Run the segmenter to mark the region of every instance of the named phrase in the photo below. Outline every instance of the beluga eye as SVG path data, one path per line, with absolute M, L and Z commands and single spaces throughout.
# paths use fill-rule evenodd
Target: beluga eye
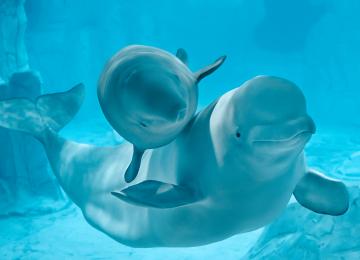
M 238 130 L 236 133 L 236 137 L 239 138 L 241 137 L 241 134 Z

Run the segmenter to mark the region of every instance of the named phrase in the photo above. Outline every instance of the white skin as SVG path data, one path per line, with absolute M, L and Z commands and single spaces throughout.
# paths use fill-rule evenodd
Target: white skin
M 135 247 L 178 246 L 197 246 L 219 241 L 236 234 L 256 229 L 270 222 L 281 213 L 286 206 L 298 181 L 304 176 L 306 170 L 303 149 L 314 130 L 314 124 L 306 112 L 305 101 L 301 91 L 289 81 L 271 77 L 257 77 L 222 96 L 215 105 L 211 105 L 199 114 L 174 141 L 165 146 L 147 151 L 144 156 L 136 183 L 149 179 L 169 183 L 188 186 L 202 194 L 202 199 L 196 202 L 178 207 L 166 209 L 150 208 L 129 204 L 111 195 L 111 191 L 124 189 L 126 185 L 120 172 L 124 172 L 131 159 L 131 145 L 125 144 L 115 147 L 98 147 L 66 141 L 50 131 L 42 138 L 53 169 L 62 186 L 69 196 L 82 210 L 89 223 L 121 243 Z

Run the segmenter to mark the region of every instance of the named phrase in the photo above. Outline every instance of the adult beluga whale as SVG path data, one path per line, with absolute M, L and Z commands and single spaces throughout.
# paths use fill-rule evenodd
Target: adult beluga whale
M 42 96 L 34 102 L 24 99 L 5 100 L 0 102 L 0 126 L 30 133 L 43 143 L 53 170 L 64 190 L 82 211 L 85 218 L 93 226 L 121 243 L 134 247 L 186 247 L 203 245 L 222 240 L 234 235 L 256 229 L 269 223 L 283 211 L 292 195 L 306 208 L 322 214 L 339 215 L 347 211 L 349 200 L 346 186 L 339 181 L 328 178 L 306 166 L 303 150 L 315 130 L 315 124 L 306 111 L 305 99 L 299 88 L 291 82 L 277 77 L 261 76 L 247 81 L 240 87 L 225 94 L 195 116 L 178 136 L 170 143 L 145 153 L 134 185 L 128 186 L 119 173 L 125 171 L 131 159 L 132 144 L 126 143 L 116 147 L 100 147 L 72 142 L 61 138 L 56 132 L 73 117 L 80 105 L 83 94 L 83 86 L 77 86 L 68 92 Z
M 133 158 L 125 174 L 125 181 L 130 182 L 135 179 L 139 169 L 142 156 L 145 150 L 162 146 L 171 142 L 183 129 L 193 116 L 197 108 L 198 92 L 198 84 L 203 78 L 216 70 L 226 60 L 224 55 L 211 64 L 195 73 L 191 72 L 187 66 L 187 55 L 184 49 L 180 48 L 175 56 L 158 48 L 140 45 L 132 45 L 122 49 L 109 60 L 101 74 L 98 86 L 98 96 L 100 104 L 105 116 L 111 125 L 120 135 L 133 144 Z

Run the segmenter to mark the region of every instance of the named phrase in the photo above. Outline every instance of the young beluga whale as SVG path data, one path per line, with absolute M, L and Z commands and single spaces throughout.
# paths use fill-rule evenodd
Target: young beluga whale
M 251 231 L 269 223 L 283 211 L 292 195 L 306 208 L 322 214 L 339 215 L 347 211 L 349 200 L 346 186 L 339 181 L 328 178 L 306 166 L 303 149 L 315 130 L 314 123 L 307 113 L 304 96 L 294 84 L 281 78 L 262 76 L 247 81 L 240 87 L 228 92 L 195 116 L 182 132 L 170 143 L 145 153 L 135 185 L 129 186 L 118 173 L 125 171 L 131 159 L 131 144 L 126 143 L 116 147 L 100 147 L 72 142 L 61 138 L 56 132 L 72 118 L 81 104 L 84 88 L 80 85 L 64 93 L 41 96 L 34 102 L 24 99 L 5 100 L 0 102 L 0 126 L 30 133 L 43 143 L 53 170 L 64 190 L 82 211 L 85 218 L 90 224 L 119 242 L 134 247 L 186 247 L 203 245 L 222 240 L 239 233 Z M 115 190 L 122 191 L 114 193 L 118 198 L 109 193 Z
M 121 50 L 110 59 L 101 75 L 98 86 L 98 98 L 104 114 L 111 126 L 125 139 L 133 144 L 133 158 L 125 174 L 125 181 L 130 182 L 136 178 L 144 150 L 159 147 L 169 143 L 180 133 L 193 116 L 197 108 L 198 90 L 197 84 L 205 77 L 217 69 L 225 61 L 225 56 L 221 57 L 212 64 L 193 74 L 186 65 L 188 61 L 187 55 L 184 49 L 179 49 L 175 56 L 163 50 L 154 47 L 138 45 L 131 45 Z

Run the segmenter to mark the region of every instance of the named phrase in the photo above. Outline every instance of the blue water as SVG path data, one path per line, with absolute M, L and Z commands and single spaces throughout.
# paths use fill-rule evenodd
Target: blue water
M 7 259 L 263 259 L 360 259 L 360 196 L 358 187 L 360 178 L 360 49 L 360 2 L 356 0 L 337 1 L 333 0 L 197 0 L 170 1 L 162 0 L 109 0 L 105 1 L 85 0 L 27 0 L 24 5 L 27 18 L 27 25 L 24 39 L 30 68 L 39 72 L 42 77 L 42 93 L 64 91 L 81 81 L 86 87 L 86 98 L 78 116 L 63 130 L 62 135 L 70 139 L 100 145 L 112 145 L 120 143 L 123 139 L 116 135 L 103 117 L 96 95 L 97 82 L 104 65 L 111 56 L 121 48 L 131 44 L 139 44 L 155 46 L 173 53 L 180 47 L 188 51 L 189 67 L 195 71 L 210 63 L 223 54 L 227 55 L 227 60 L 217 72 L 202 81 L 199 85 L 199 107 L 203 108 L 228 91 L 257 75 L 274 75 L 293 81 L 303 91 L 307 101 L 308 111 L 318 126 L 317 132 L 306 148 L 308 164 L 322 171 L 327 175 L 343 180 L 350 189 L 351 205 L 348 213 L 340 217 L 324 217 L 303 209 L 297 204 L 291 204 L 275 222 L 262 229 L 203 247 L 176 249 L 135 249 L 121 245 L 89 226 L 85 221 L 78 210 L 60 189 L 50 170 L 41 170 L 49 175 L 38 174 L 38 168 L 26 166 L 29 160 L 43 163 L 45 159 L 41 150 L 38 156 L 22 147 L 24 143 L 37 142 L 12 131 L 10 140 L 5 133 L 0 132 L 1 150 L 4 160 L 0 160 L 0 228 L 0 259 Z M 0 2 L 0 24 L 6 24 L 5 15 Z

